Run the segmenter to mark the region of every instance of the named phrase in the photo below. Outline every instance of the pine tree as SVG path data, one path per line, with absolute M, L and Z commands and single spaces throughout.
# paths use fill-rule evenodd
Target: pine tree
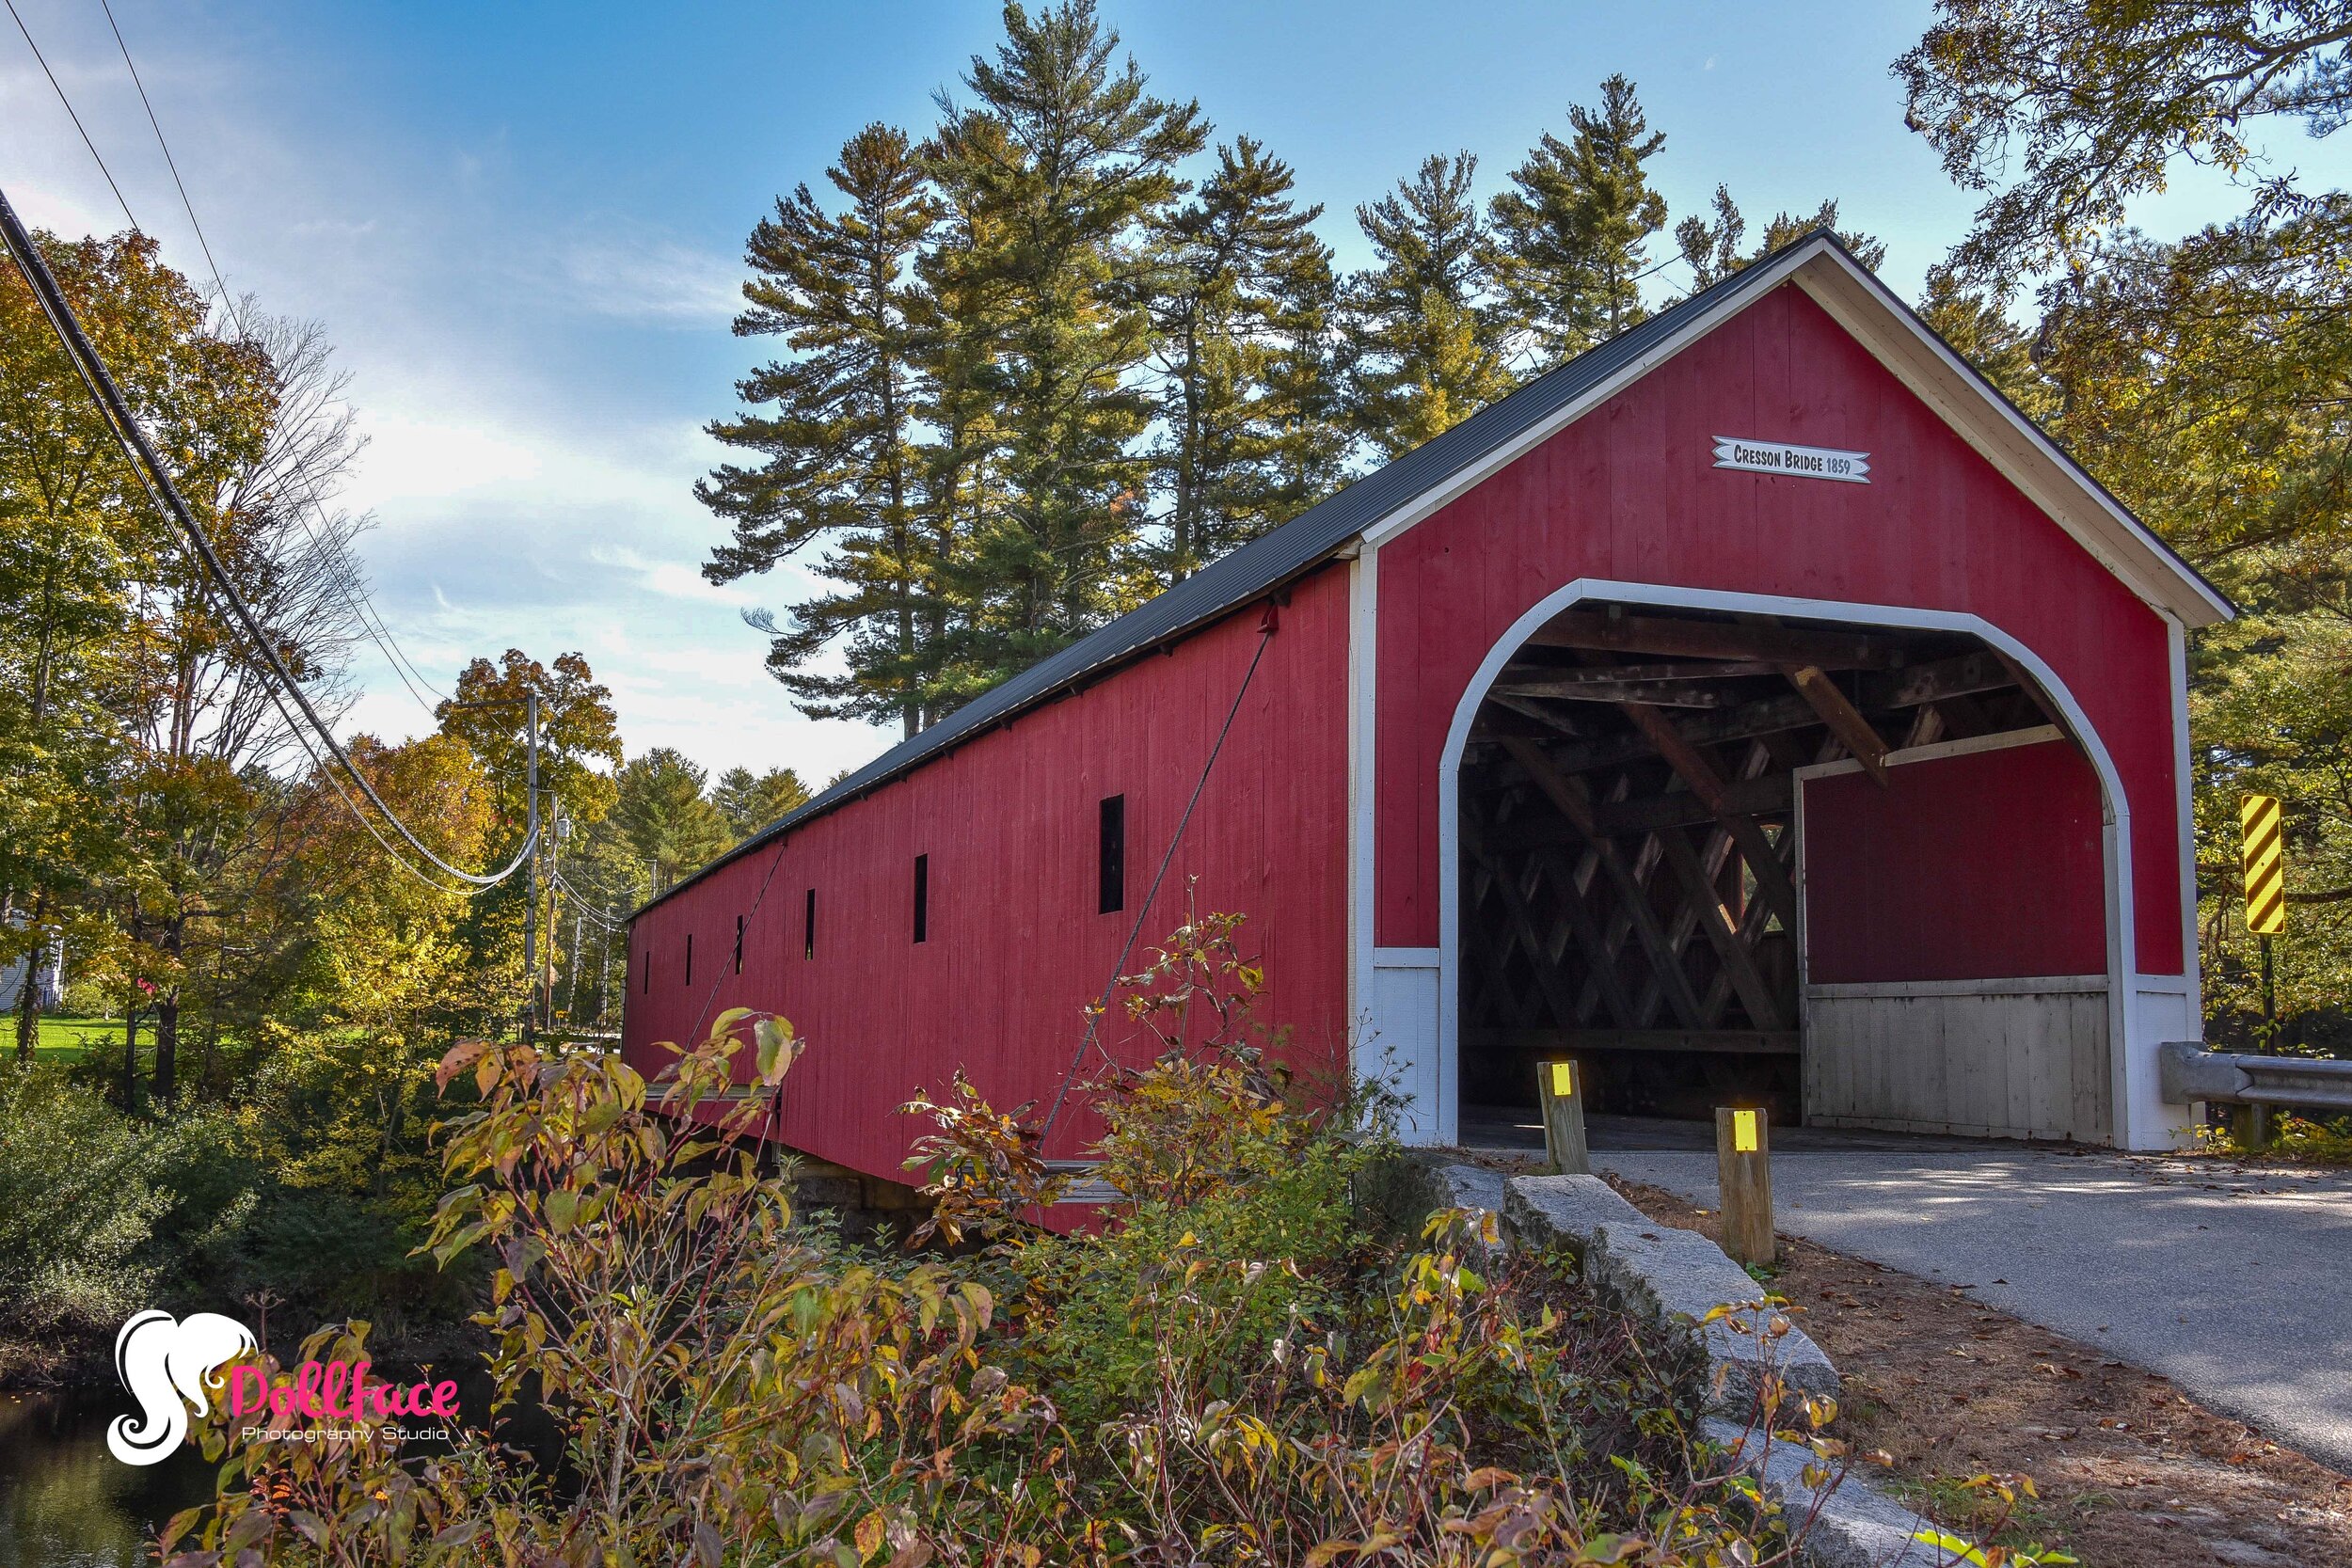
M 976 56 L 964 82 L 977 102 L 971 112 L 950 109 L 934 146 L 937 170 L 982 219 L 989 244 L 954 256 L 948 286 L 987 298 L 995 328 L 989 369 L 998 391 L 993 467 L 1006 494 L 956 564 L 955 589 L 970 674 L 993 682 L 1074 641 L 1138 596 L 1118 571 L 1144 524 L 1146 467 L 1135 449 L 1152 416 L 1150 394 L 1134 374 L 1151 351 L 1150 317 L 1134 297 L 1146 216 L 1182 191 L 1174 168 L 1206 141 L 1198 105 L 1153 99 L 1133 59 L 1113 70 L 1118 35 L 1100 22 L 1091 0 L 1073 0 L 1032 16 L 1016 3 L 1004 10 L 1007 40 L 993 60 Z
M 812 796 L 795 770 L 788 768 L 774 768 L 756 776 L 749 768 L 739 766 L 721 775 L 709 797 L 738 841 L 755 833 L 807 801 Z
M 1725 185 L 1719 183 L 1711 199 L 1712 219 L 1695 214 L 1685 216 L 1674 229 L 1678 251 L 1692 273 L 1691 293 L 1701 291 L 1743 268 L 1750 259 L 1740 250 L 1747 224 Z
M 1572 135 L 1565 142 L 1547 132 L 1511 177 L 1514 188 L 1497 196 L 1490 208 L 1495 230 L 1495 270 L 1517 325 L 1526 335 L 1543 369 L 1584 351 L 1644 319 L 1638 283 L 1646 269 L 1645 243 L 1666 221 L 1666 202 L 1649 186 L 1645 165 L 1664 146 L 1664 134 L 1650 132 L 1630 81 L 1619 73 L 1602 82 L 1599 109 L 1572 106 L 1569 113 Z
M 677 880 L 726 848 L 734 838 L 720 809 L 703 795 L 707 772 L 673 748 L 655 748 L 628 762 L 616 774 L 617 801 L 612 814 L 614 823 L 649 871 L 652 895 L 659 896 Z
M 1011 157 L 1003 122 L 975 111 L 953 118 L 953 132 L 944 125 L 923 150 L 945 214 L 930 246 L 914 264 L 923 285 L 918 330 L 928 373 L 928 395 L 919 414 L 932 437 L 923 450 L 924 524 L 930 533 L 927 549 L 941 588 L 926 607 L 925 635 L 939 650 L 930 670 L 932 719 L 986 690 L 1000 675 L 976 626 L 988 602 L 987 583 L 970 561 L 973 544 L 1006 505 L 1002 389 L 995 354 L 1009 317 L 1002 290 L 993 281 L 988 261 L 1008 245 L 1008 217 L 977 173 Z
M 1743 251 L 1740 245 L 1748 226 L 1725 186 L 1719 184 L 1712 199 L 1713 220 L 1695 215 L 1686 216 L 1674 230 L 1680 255 L 1692 271 L 1691 293 L 1706 288 L 1811 232 L 1826 230 L 1836 234 L 1865 266 L 1876 269 L 1883 260 L 1885 245 L 1865 232 L 1837 229 L 1838 202 L 1826 199 L 1811 215 L 1800 216 L 1784 211 L 1773 215 L 1756 249 Z
M 1779 212 L 1768 222 L 1754 259 L 1758 259 L 1820 230 L 1833 232 L 1864 267 L 1875 270 L 1883 263 L 1885 252 L 1884 243 L 1858 230 L 1842 229 L 1839 225 L 1839 203 L 1835 199 L 1825 199 L 1812 214 L 1801 214 Z
M 1265 375 L 1273 405 L 1268 417 L 1272 428 L 1266 460 L 1282 506 L 1289 511 L 1302 510 L 1342 487 L 1356 438 L 1350 414 L 1345 349 L 1336 327 L 1342 313 L 1339 283 L 1327 262 L 1319 267 L 1296 269 L 1281 282 L 1277 317 L 1281 334 L 1268 358 Z
M 1348 335 L 1354 360 L 1350 401 L 1355 422 L 1365 436 L 1391 457 L 1421 444 L 1509 390 L 1514 383 L 1502 353 L 1498 322 L 1486 295 L 1487 231 L 1470 194 L 1477 160 L 1462 151 L 1451 160 L 1434 153 L 1396 191 L 1356 212 L 1379 264 L 1350 280 Z
M 938 529 L 924 527 L 916 420 L 924 395 L 919 360 L 927 310 L 911 266 L 942 215 L 918 157 L 900 130 L 874 123 L 850 137 L 827 177 L 847 203 L 836 215 L 801 184 L 752 235 L 748 258 L 757 275 L 744 289 L 751 307 L 734 324 L 738 336 L 781 336 L 794 357 L 767 364 L 739 384 L 746 411 L 708 427 L 717 439 L 765 457 L 756 467 L 724 466 L 696 486 L 696 497 L 735 525 L 735 541 L 714 549 L 704 575 L 717 584 L 764 571 L 818 541 L 828 546 L 814 570 L 840 589 L 797 605 L 772 641 L 767 664 L 809 716 L 896 719 L 910 736 L 925 721 L 940 629 L 933 609 Z M 846 640 L 847 671 L 836 675 L 814 668 L 819 652 Z
M 1321 390 L 1288 356 L 1314 325 L 1297 318 L 1303 309 L 1318 317 L 1329 289 L 1329 253 L 1311 230 L 1323 209 L 1295 205 L 1293 171 L 1248 137 L 1218 149 L 1218 166 L 1192 200 L 1163 217 L 1145 287 L 1162 368 L 1161 427 L 1153 465 L 1167 500 L 1166 539 L 1151 555 L 1157 577 L 1172 582 L 1290 516 L 1313 498 L 1300 483 L 1306 470 L 1287 459 L 1306 410 L 1297 405 Z

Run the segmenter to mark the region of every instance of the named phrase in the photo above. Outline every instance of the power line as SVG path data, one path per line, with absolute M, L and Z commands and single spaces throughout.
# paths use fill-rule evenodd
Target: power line
M 575 913 L 583 913 L 588 920 L 612 934 L 624 934 L 627 929 L 626 924 L 613 921 L 607 917 L 593 901 L 590 895 L 578 889 L 559 872 L 550 872 L 550 879 L 553 885 L 576 900 Z
M 133 415 L 4 192 L 0 189 L 0 231 L 54 330 L 67 350 L 116 442 L 121 446 L 150 499 L 177 525 L 242 630 L 282 689 L 349 779 L 418 854 L 445 874 L 478 888 L 496 885 L 523 864 L 539 842 L 535 828 L 506 867 L 486 876 L 468 872 L 448 863 L 419 838 L 381 798 L 318 714 L 241 594 Z
M 289 713 L 275 686 L 265 680 L 263 688 L 313 767 L 332 787 L 339 799 L 393 863 L 427 886 L 443 893 L 455 893 L 468 897 L 478 895 L 495 883 L 452 888 L 412 863 L 360 808 L 346 790 L 337 773 L 323 761 L 293 714 Z M 535 835 L 517 855 L 517 862 L 528 853 Z M 496 879 L 501 881 L 515 869 L 512 863 Z
M 1239 713 L 1264 654 L 1278 629 L 1272 604 L 1261 627 L 1260 640 L 1240 682 L 1233 700 L 1143 900 L 1110 975 L 1095 1006 L 1089 1011 L 1085 1030 L 1071 1062 L 1062 1076 L 1039 1133 L 1040 1148 L 1057 1120 L 1073 1079 L 1085 1061 L 1089 1047 L 1100 1048 L 1099 1024 L 1122 976 L 1165 878 L 1172 864 L 1187 827 L 1204 793 L 1209 778 Z M 1119 1065 L 1104 1049 L 1104 1057 L 1114 1068 Z
M 354 800 L 331 769 L 327 768 L 293 713 L 289 711 L 278 687 L 265 678 L 262 689 L 314 768 L 324 774 L 339 799 L 397 865 L 428 886 L 443 892 L 461 892 L 469 896 L 483 891 L 482 887 L 451 889 L 416 866 L 390 843 Z M 125 457 L 134 478 L 149 499 L 160 511 L 168 511 L 151 484 L 147 474 L 122 442 L 122 437 L 108 420 L 109 431 Z M 78 358 L 73 358 L 74 367 L 86 388 L 99 406 L 103 419 L 106 418 L 104 402 L 88 371 Z M 48 301 L 41 299 L 42 310 L 56 331 L 59 329 L 57 320 L 49 314 Z M 6 196 L 0 193 L 0 209 L 13 225 L 13 212 L 6 210 Z M 511 864 L 500 879 L 512 871 Z
M 778 837 L 775 852 L 748 910 L 742 917 L 745 940 L 763 904 L 790 836 L 786 834 Z M 722 967 L 707 992 L 687 1038 L 697 1037 L 709 1014 L 718 990 L 727 976 L 727 971 Z
M 439 697 L 439 691 L 396 646 L 386 625 L 353 585 L 358 570 L 341 545 L 322 538 L 297 512 L 295 516 L 315 547 L 336 556 L 345 570 L 334 579 L 366 633 L 386 655 L 396 677 L 428 714 L 434 712 L 433 705 L 417 689 L 410 676 Z M 109 6 L 106 14 L 174 180 L 227 312 L 241 335 L 249 336 L 215 260 L 159 123 Z M 115 195 L 135 232 L 142 232 L 105 161 L 81 121 L 72 103 L 30 35 L 12 0 L 6 0 L 9 12 Z M 316 491 L 305 482 L 305 491 L 296 499 L 307 501 L 325 523 L 325 512 Z
M 198 222 L 184 184 L 182 180 L 169 149 L 163 135 L 153 109 L 139 77 L 119 26 L 112 13 L 108 0 L 101 0 L 102 8 L 117 40 L 148 118 L 166 157 L 167 166 L 198 239 L 216 281 L 219 277 L 219 270 L 214 261 L 207 239 L 200 226 Z M 57 89 L 61 100 L 65 97 L 62 87 Z M 69 113 L 72 113 L 70 102 L 67 106 Z M 13 0 L 9 0 L 10 8 L 13 13 Z M 53 87 L 57 86 L 53 75 L 52 80 Z M 23 24 L 20 17 L 19 22 L 21 31 Z M 92 147 L 91 150 L 96 156 L 96 149 Z M 89 140 L 86 135 L 86 143 Z
M 110 187 L 134 231 L 142 232 L 109 168 L 79 118 L 69 98 L 30 33 L 13 0 L 0 0 L 5 4 L 39 64 Z
M 393 673 L 415 701 L 430 714 L 435 707 L 416 687 L 420 683 L 437 697 L 447 698 L 399 648 L 390 631 L 357 582 L 358 571 L 346 549 L 329 534 L 324 539 L 296 510 L 295 516 L 315 547 L 333 557 L 344 570 L 331 573 L 336 586 L 366 633 L 385 655 Z M 121 31 L 111 10 L 110 0 L 100 0 L 162 152 L 225 309 L 242 337 L 251 337 L 218 265 L 167 138 Z M 327 526 L 325 508 L 308 476 L 295 475 L 303 489 L 297 499 L 308 503 L 318 515 L 322 527 Z

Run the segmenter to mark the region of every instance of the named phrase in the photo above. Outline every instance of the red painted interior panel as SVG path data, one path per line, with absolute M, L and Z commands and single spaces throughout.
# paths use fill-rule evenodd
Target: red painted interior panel
M 2119 769 L 2130 809 L 2138 968 L 2149 974 L 2183 973 L 2183 909 L 2167 624 L 1979 456 L 1795 286 L 1783 286 L 1509 467 L 1378 551 L 1376 941 L 1387 946 L 1432 946 L 1438 942 L 1438 768 L 1454 710 L 1485 654 L 1534 603 L 1579 577 L 1972 612 L 2010 633 L 2050 663 L 2087 713 Z M 1710 448 L 1720 435 L 1869 451 L 1870 483 L 1851 484 L 1714 469 Z
M 2101 811 L 2096 774 L 2069 742 L 2051 742 L 1893 767 L 1884 787 L 1859 772 L 1814 779 L 1804 784 L 1805 928 L 1810 983 L 1827 984 L 2097 974 L 2106 972 Z
M 942 1088 L 959 1066 L 1000 1107 L 1050 1100 L 1083 1037 L 1084 1012 L 1104 988 L 1259 641 L 1259 614 L 1248 610 L 1075 695 L 1041 706 L 728 866 L 640 917 L 631 928 L 627 1050 L 641 1069 L 661 1063 L 654 1042 L 694 1037 L 727 1006 L 761 1007 L 787 1015 L 811 1042 L 789 1081 L 783 1142 L 870 1174 L 895 1175 L 918 1126 L 895 1112 L 917 1088 Z M 1346 1059 L 1347 572 L 1339 566 L 1296 584 L 1127 968 L 1139 970 L 1188 907 L 1248 913 L 1243 949 L 1262 955 L 1270 979 L 1262 1017 L 1293 1028 L 1292 1054 L 1303 1069 L 1333 1067 Z M 1098 913 L 1099 807 L 1103 797 L 1126 795 L 1126 911 Z M 1049 1140 L 1051 1154 L 1073 1154 L 1100 1132 L 1080 1094 Z M 928 855 L 929 940 L 912 942 L 913 863 Z M 806 889 L 819 892 L 816 958 L 803 958 Z M 1117 1017 L 1104 1023 L 1105 1043 L 1132 1059 L 1129 1025 Z M 748 912 L 743 974 L 731 973 L 736 916 Z M 684 982 L 685 940 L 694 934 L 694 984 Z

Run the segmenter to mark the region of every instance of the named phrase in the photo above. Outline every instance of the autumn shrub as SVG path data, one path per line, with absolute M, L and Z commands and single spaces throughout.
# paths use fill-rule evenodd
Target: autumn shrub
M 1264 975 L 1238 949 L 1238 917 L 1212 915 L 1187 920 L 1121 988 L 1123 1015 L 1152 1056 L 1141 1069 L 1106 1069 L 1091 1081 L 1092 1099 L 1105 1124 L 1092 1174 L 1122 1197 L 1114 1225 L 1099 1236 L 1055 1236 L 1036 1230 L 1009 1253 L 1011 1293 L 1025 1304 L 1017 1353 L 1024 1376 L 1052 1394 L 1069 1427 L 1082 1436 L 1149 1398 L 1163 1356 L 1177 1355 L 1214 1396 L 1231 1398 L 1300 1323 L 1337 1321 L 1347 1286 L 1365 1264 L 1366 1239 L 1354 1223 L 1352 1183 L 1390 1143 L 1363 1099 L 1305 1094 L 1279 1062 L 1280 1039 L 1256 1017 Z M 1172 1272 L 1191 1274 L 1185 1289 L 1171 1297 L 1158 1287 Z M 1200 1258 L 1240 1261 L 1238 1269 L 1187 1270 Z
M 933 1262 L 892 1270 L 848 1263 L 792 1227 L 788 1180 L 757 1154 L 755 1138 L 799 1046 L 781 1022 L 734 1011 L 654 1086 L 614 1056 L 474 1042 L 451 1052 L 439 1072 L 444 1088 L 463 1074 L 480 1101 L 448 1124 L 444 1164 L 451 1185 L 433 1222 L 432 1253 L 445 1263 L 480 1252 L 493 1263 L 483 1325 L 496 1338 L 487 1365 L 503 1401 L 541 1399 L 564 1431 L 566 1485 L 482 1439 L 436 1454 L 405 1454 L 378 1430 L 338 1443 L 275 1443 L 215 1410 L 199 1441 L 223 1465 L 220 1501 L 175 1520 L 164 1541 L 183 1562 L 714 1562 L 755 1551 L 769 1560 L 854 1560 L 889 1531 L 939 1547 L 989 1512 L 990 1481 L 958 1470 L 955 1456 L 981 1432 L 1002 1440 L 1050 1422 L 1051 1408 L 979 1361 L 993 1306 L 983 1288 Z M 313 1335 L 301 1358 L 364 1356 L 364 1323 Z M 735 1085 L 742 1033 L 755 1058 L 747 1085 Z
M 1041 1132 L 961 1081 L 916 1102 L 931 1125 L 917 1149 L 943 1219 L 928 1240 L 956 1246 L 883 1258 L 842 1248 L 794 1221 L 787 1177 L 759 1152 L 801 1044 L 780 1019 L 732 1011 L 651 1083 L 610 1054 L 472 1044 L 451 1053 L 439 1079 L 466 1089 L 447 1128 L 433 1255 L 487 1263 L 489 1369 L 507 1401 L 542 1400 L 566 1442 L 560 1467 L 527 1463 L 481 1435 L 441 1452 L 406 1452 L 377 1431 L 342 1442 L 273 1443 L 215 1410 L 199 1439 L 223 1467 L 220 1499 L 172 1522 L 164 1544 L 174 1564 L 841 1564 L 1244 1563 L 1687 1564 L 1786 1560 L 1788 1534 L 1772 1505 L 1693 1440 L 1678 1385 L 1621 1317 L 1599 1308 L 1551 1259 L 1520 1257 L 1488 1278 L 1492 1217 L 1443 1213 L 1404 1251 L 1370 1243 L 1351 1220 L 1350 1181 L 1382 1148 L 1377 1120 L 1354 1098 L 1304 1092 L 1281 1071 L 1251 1020 L 1260 975 L 1234 952 L 1232 922 L 1192 923 L 1128 987 L 1127 1015 L 1158 1048 L 1146 1066 L 1100 1073 L 1102 1174 L 1120 1195 L 1090 1235 L 1057 1235 L 1041 1224 L 1059 1180 L 1038 1156 Z M 314 1335 L 303 1357 L 363 1356 L 366 1323 Z
M 98 1344 L 128 1316 L 207 1264 L 235 1232 L 250 1206 L 250 1173 L 231 1146 L 231 1131 L 217 1114 L 194 1114 L 165 1124 L 126 1117 L 59 1068 L 0 1066 L 0 1369 L 13 1374 L 56 1370 L 24 1362 L 45 1354 L 51 1359 Z
M 1075 1456 L 1066 1481 L 1089 1533 L 1066 1544 L 1137 1561 L 1319 1563 L 1373 1560 L 1434 1563 L 1766 1560 L 1786 1547 L 1786 1530 L 1745 1481 L 1722 1477 L 1691 1435 L 1676 1369 L 1653 1364 L 1628 1320 L 1593 1301 L 1556 1259 L 1521 1258 L 1488 1280 L 1468 1259 L 1495 1255 L 1492 1216 L 1439 1213 L 1402 1250 L 1376 1247 L 1359 1226 L 1360 1182 L 1393 1154 L 1393 1102 L 1376 1086 L 1300 1085 L 1280 1064 L 1281 1037 L 1256 1017 L 1265 976 L 1239 949 L 1237 916 L 1189 919 L 1123 987 L 1123 1012 L 1152 1057 L 1141 1069 L 1106 1068 L 1089 1085 L 1105 1126 L 1093 1174 L 1123 1198 L 1101 1234 L 1057 1235 L 998 1222 L 990 1259 L 1004 1275 L 1010 1326 L 1002 1354 L 1015 1379 L 1052 1397 Z M 967 1101 L 959 1107 L 959 1187 L 982 1170 L 1019 1171 L 1018 1159 L 978 1155 L 974 1133 L 1021 1125 Z
M 2352 1117 L 2338 1117 L 2324 1121 L 2290 1114 L 2278 1115 L 2271 1126 L 2269 1140 L 2261 1153 L 2269 1157 L 2323 1166 L 2352 1166 Z M 2228 1127 L 2207 1127 L 2200 1130 L 2200 1147 L 2227 1157 L 2245 1158 L 2249 1154 Z
M 153 1264 L 141 1256 L 154 1222 L 167 1206 L 151 1150 L 136 1131 L 98 1100 L 46 1069 L 0 1069 L 0 1325 L 22 1335 L 119 1318 L 135 1309 L 155 1280 Z
M 400 1041 L 358 1029 L 294 1029 L 268 1023 L 256 1032 L 266 1050 L 230 1112 L 240 1143 L 260 1171 L 251 1222 L 241 1228 L 208 1293 L 233 1302 L 267 1294 L 283 1319 L 308 1323 L 365 1315 L 380 1340 L 395 1339 L 406 1353 L 461 1338 L 454 1330 L 470 1311 L 485 1272 L 468 1264 L 445 1270 L 421 1251 L 442 1191 L 440 1162 L 425 1136 L 437 1113 L 431 1057 L 417 1065 Z

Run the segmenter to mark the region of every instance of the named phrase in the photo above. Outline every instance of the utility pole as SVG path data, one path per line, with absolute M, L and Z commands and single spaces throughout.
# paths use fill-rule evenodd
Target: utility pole
M 600 968 L 596 997 L 596 1022 L 599 1028 L 603 1027 L 607 1014 L 612 948 L 611 939 L 613 916 L 612 908 L 609 904 L 604 907 L 604 919 L 600 940 Z
M 526 1045 L 533 1040 L 537 1022 L 539 981 L 537 956 L 537 920 L 540 894 L 539 797 L 539 697 L 534 686 L 527 696 L 527 842 L 530 846 L 530 870 L 524 940 L 528 987 L 521 1035 Z
M 584 927 L 584 905 L 575 912 L 575 929 L 571 951 L 566 988 L 566 1006 L 564 1010 L 573 1026 L 578 1027 L 579 972 Z

